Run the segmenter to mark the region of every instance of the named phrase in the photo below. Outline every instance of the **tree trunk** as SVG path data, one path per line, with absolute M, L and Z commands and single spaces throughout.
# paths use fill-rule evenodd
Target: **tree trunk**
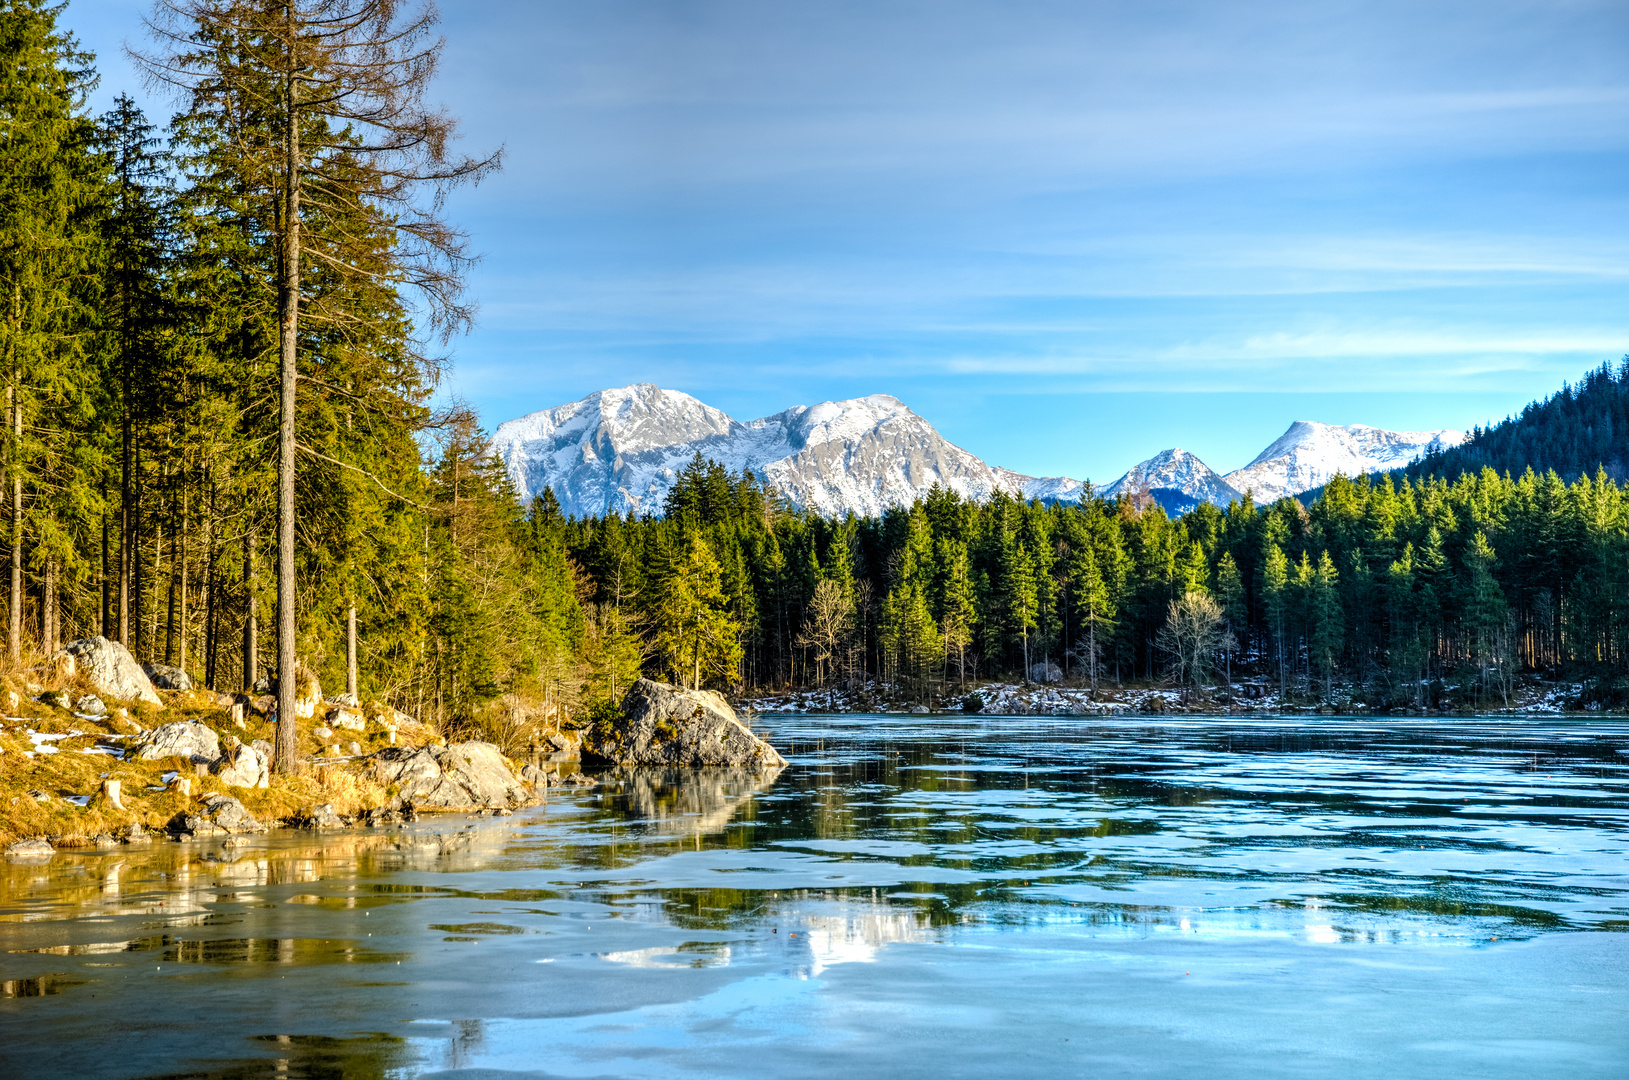
M 357 642 L 356 608 L 353 601 L 348 607 L 347 624 L 347 692 L 353 699 L 358 701 Z
M 251 694 L 258 679 L 258 628 L 256 610 L 257 599 L 255 585 L 254 566 L 256 542 L 256 533 L 252 526 L 244 534 L 244 560 L 243 575 L 245 586 L 245 613 L 243 637 L 243 691 Z
M 189 622 L 188 599 L 189 573 L 187 535 L 187 526 L 189 518 L 187 493 L 183 487 L 181 520 L 178 527 L 179 555 L 179 641 L 178 651 L 179 665 L 184 672 L 187 668 L 188 656 L 188 630 Z
M 10 603 L 8 627 L 8 654 L 14 664 L 21 661 L 22 600 L 23 582 L 22 568 L 23 540 L 23 488 L 20 466 L 20 450 L 22 431 L 21 404 L 14 389 L 8 389 L 8 403 L 11 407 L 14 435 L 12 462 L 12 513 Z
M 57 588 L 57 562 L 53 557 L 46 560 L 42 593 L 41 629 L 42 650 L 47 656 L 56 651 L 58 635 L 57 614 L 58 605 Z
M 98 631 L 101 636 L 109 637 L 112 631 L 111 620 L 110 565 L 110 519 L 105 509 L 106 501 L 106 484 L 104 479 L 102 486 L 102 493 L 104 509 L 101 522 L 101 556 L 99 578 L 100 604 L 100 618 Z
M 174 663 L 174 653 L 176 622 L 176 533 L 172 531 L 172 535 L 170 551 L 171 555 L 168 578 L 164 663 L 169 664 Z M 161 545 L 157 552 L 161 553 L 162 549 Z
M 120 539 L 118 585 L 118 599 L 119 613 L 118 640 L 128 648 L 130 644 L 132 616 L 130 594 L 132 583 L 132 556 L 135 526 L 133 509 L 132 470 L 132 437 L 130 408 L 131 392 L 131 380 L 128 355 L 124 358 L 123 403 L 121 422 Z
M 283 243 L 279 289 L 280 400 L 278 486 L 277 627 L 278 647 L 278 699 L 279 721 L 276 744 L 276 769 L 289 775 L 297 772 L 295 699 L 296 691 L 295 532 L 295 438 L 301 242 L 299 157 L 300 141 L 297 77 L 291 72 L 286 79 L 286 122 L 284 176 Z M 292 50 L 295 42 L 293 4 L 287 7 L 288 48 Z

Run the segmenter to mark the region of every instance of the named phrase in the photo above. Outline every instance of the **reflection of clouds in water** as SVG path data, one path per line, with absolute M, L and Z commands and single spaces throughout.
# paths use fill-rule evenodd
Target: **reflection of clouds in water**
M 688 942 L 676 947 L 666 946 L 595 954 L 598 959 L 627 966 L 643 968 L 694 968 L 728 966 L 732 955 L 731 947 L 725 943 L 699 942 Z
M 808 967 L 792 972 L 799 977 L 817 978 L 825 969 L 841 964 L 873 962 L 886 944 L 933 941 L 937 938 L 926 913 L 854 909 L 835 915 L 810 915 L 803 917 L 798 939 L 810 953 Z

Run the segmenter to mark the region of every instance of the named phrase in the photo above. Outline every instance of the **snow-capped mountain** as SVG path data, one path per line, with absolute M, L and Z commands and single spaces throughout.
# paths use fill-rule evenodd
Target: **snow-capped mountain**
M 1224 476 L 1225 481 L 1239 492 L 1250 491 L 1258 504 L 1269 503 L 1287 495 L 1294 495 L 1321 486 L 1338 473 L 1351 477 L 1400 468 L 1431 452 L 1459 445 L 1468 437 L 1464 432 L 1446 429 L 1426 432 L 1390 431 L 1362 425 L 1337 426 L 1310 421 L 1294 421 L 1286 432 L 1245 467 Z
M 629 511 L 658 512 L 678 472 L 698 453 L 736 471 L 746 468 L 772 484 L 789 503 L 825 514 L 877 514 L 890 505 L 907 504 L 938 482 L 968 498 L 986 499 L 998 488 L 1044 498 L 1084 487 L 1068 478 L 1034 478 L 993 467 L 944 439 L 930 424 L 889 394 L 797 407 L 744 424 L 682 392 L 639 384 L 590 394 L 581 400 L 505 422 L 494 432 L 493 445 L 523 499 L 551 485 L 565 512 L 582 516 Z
M 1140 463 L 1102 491 L 1106 498 L 1115 498 L 1122 494 L 1135 494 L 1146 492 L 1172 515 L 1184 513 L 1200 503 L 1207 501 L 1223 507 L 1240 497 L 1240 493 L 1195 455 L 1180 448 L 1171 448 Z

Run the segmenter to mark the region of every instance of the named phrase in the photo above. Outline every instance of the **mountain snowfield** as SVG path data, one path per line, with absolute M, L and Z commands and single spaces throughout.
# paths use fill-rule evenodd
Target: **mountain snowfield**
M 1309 421 L 1295 421 L 1286 432 L 1245 467 L 1225 475 L 1225 482 L 1241 493 L 1249 491 L 1258 505 L 1320 487 L 1338 473 L 1349 477 L 1401 468 L 1430 453 L 1462 444 L 1468 436 L 1465 432 L 1447 429 L 1425 432 L 1395 432 L 1362 425 L 1338 426 Z
M 1240 497 L 1240 493 L 1195 455 L 1180 448 L 1172 448 L 1140 463 L 1102 491 L 1108 497 L 1145 492 L 1161 504 L 1169 514 L 1180 514 L 1205 501 L 1224 507 Z
M 684 393 L 643 384 L 594 392 L 581 400 L 505 422 L 494 432 L 493 445 L 523 499 L 550 485 L 565 512 L 581 516 L 630 511 L 658 513 L 679 471 L 698 453 L 736 471 L 745 468 L 772 484 L 789 503 L 825 514 L 877 514 L 890 505 L 907 504 L 937 483 L 972 499 L 987 499 L 998 487 L 1030 497 L 1079 499 L 1085 486 L 1067 478 L 1033 478 L 991 466 L 946 439 L 896 398 L 884 394 L 794 408 L 744 424 Z
M 698 453 L 736 471 L 747 469 L 773 485 L 790 504 L 828 515 L 877 514 L 889 506 L 907 504 L 938 483 L 970 499 L 988 499 L 997 489 L 1051 501 L 1080 501 L 1088 484 L 1066 477 L 1032 477 L 990 465 L 947 440 L 899 400 L 886 394 L 788 409 L 744 424 L 684 393 L 646 383 L 591 393 L 583 399 L 505 422 L 494 432 L 493 445 L 522 499 L 551 486 L 565 513 L 581 516 L 619 512 L 658 513 L 679 471 Z M 1102 491 L 1108 496 L 1145 491 L 1174 514 L 1207 500 L 1223 507 L 1249 489 L 1259 504 L 1321 485 L 1337 472 L 1351 475 L 1402 467 L 1428 451 L 1458 445 L 1466 436 L 1458 431 L 1392 432 L 1361 425 L 1342 427 L 1300 420 L 1246 467 L 1222 477 L 1189 451 L 1173 448 L 1142 462 Z

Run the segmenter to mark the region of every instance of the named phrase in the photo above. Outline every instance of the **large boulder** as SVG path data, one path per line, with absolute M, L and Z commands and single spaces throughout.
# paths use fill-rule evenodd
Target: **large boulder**
M 172 834 L 190 836 L 215 836 L 246 832 L 262 831 L 266 828 L 249 813 L 238 799 L 218 792 L 204 795 L 195 811 L 178 813 L 165 827 Z
M 229 737 L 225 752 L 214 766 L 215 773 L 223 783 L 232 786 L 266 788 L 269 784 L 269 757 L 262 755 L 256 746 L 244 744 L 235 737 Z
M 219 737 L 213 729 L 195 721 L 177 721 L 159 726 L 142 738 L 137 760 L 150 760 L 175 756 L 183 757 L 194 763 L 212 764 L 221 758 Z
M 522 782 L 514 775 L 498 748 L 490 743 L 472 741 L 445 747 L 396 748 L 383 750 L 373 758 L 375 775 L 383 784 L 399 786 L 394 805 L 443 810 L 505 808 L 527 802 L 527 794 Z
M 138 700 L 157 705 L 163 704 L 146 673 L 123 644 L 98 636 L 69 642 L 55 657 L 71 658 L 73 671 L 87 680 L 101 696 L 122 700 Z
M 168 690 L 183 691 L 194 689 L 194 683 L 188 674 L 181 668 L 167 664 L 146 661 L 141 667 L 156 688 Z
M 785 758 L 741 723 L 722 696 L 713 691 L 692 691 L 642 678 L 637 681 L 624 700 L 620 718 L 598 723 L 585 734 L 583 755 L 614 764 L 631 765 L 681 765 L 742 767 L 756 769 L 786 765 Z

